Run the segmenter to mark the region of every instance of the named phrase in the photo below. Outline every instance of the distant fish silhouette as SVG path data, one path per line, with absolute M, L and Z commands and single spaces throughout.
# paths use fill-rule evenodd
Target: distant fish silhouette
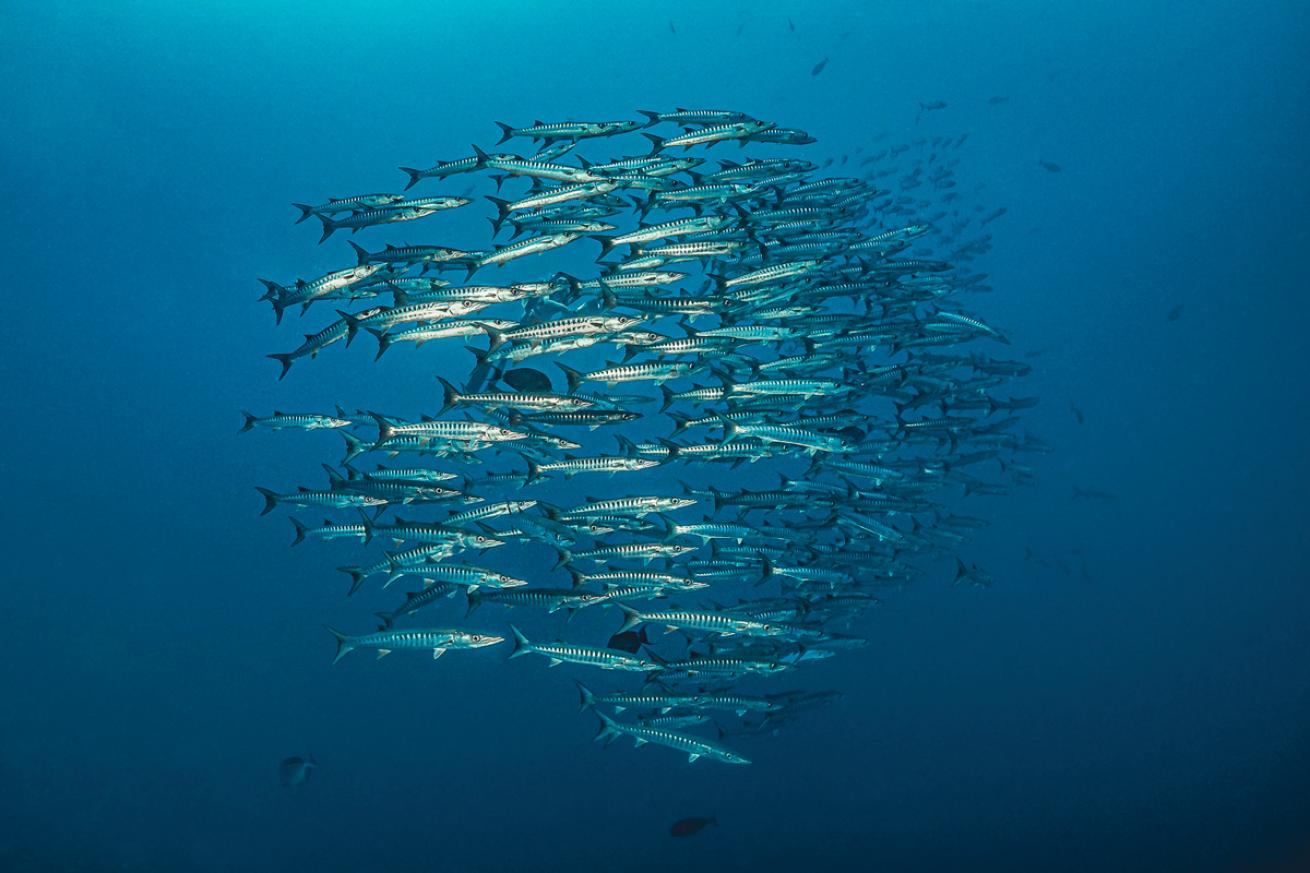
M 1039 166 L 1052 173 L 1058 173 L 1062 171 L 1061 165 L 1045 160 L 1039 160 L 1038 162 Z
M 677 35 L 677 30 L 674 22 L 671 19 L 669 22 L 669 27 L 670 31 L 673 35 Z
M 795 32 L 796 28 L 794 22 L 791 18 L 788 18 L 788 24 L 790 32 Z
M 312 756 L 305 758 L 298 756 L 294 756 L 284 759 L 279 766 L 279 775 L 282 785 L 287 788 L 296 789 L 306 784 L 309 780 L 313 771 L 318 767 L 316 760 Z
M 524 367 L 506 371 L 501 378 L 507 384 L 517 391 L 526 392 L 548 392 L 552 391 L 552 384 L 548 376 L 538 370 Z
M 815 65 L 812 71 L 812 76 L 816 76 L 823 72 L 829 60 L 826 56 L 825 58 Z
M 1079 425 L 1083 425 L 1085 422 L 1085 418 L 1083 413 L 1071 400 L 1070 405 L 1070 409 Z
M 713 817 L 689 817 L 677 821 L 670 827 L 670 835 L 676 837 L 689 837 L 701 831 L 707 826 L 712 824 L 717 826 L 717 819 Z
M 988 104 L 992 106 L 1003 104 L 1009 100 L 1008 96 L 994 96 L 988 99 Z
M 938 100 L 939 101 L 931 101 L 926 103 L 922 102 L 919 103 L 920 110 L 914 123 L 918 124 L 924 112 L 937 111 L 944 109 L 948 106 L 947 102 Z
M 1168 312 L 1167 320 L 1171 322 L 1176 321 L 1181 317 L 1184 308 L 1182 304 L 1177 304 Z
M 625 631 L 612 635 L 607 644 L 607 648 L 635 654 L 641 647 L 649 642 L 644 626 L 636 630 Z

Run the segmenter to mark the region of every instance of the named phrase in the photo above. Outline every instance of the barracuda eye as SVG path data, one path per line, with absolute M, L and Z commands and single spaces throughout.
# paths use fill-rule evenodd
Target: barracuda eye
M 481 642 L 483 638 L 482 636 L 477 634 L 473 634 L 470 638 L 472 642 Z

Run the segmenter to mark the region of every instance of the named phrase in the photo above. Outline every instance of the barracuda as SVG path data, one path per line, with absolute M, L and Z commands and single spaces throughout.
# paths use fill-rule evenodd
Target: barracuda
M 561 642 L 542 644 L 531 643 L 518 628 L 511 624 L 510 628 L 514 636 L 515 646 L 509 657 L 514 658 L 531 652 L 549 658 L 549 664 L 553 667 L 565 662 L 611 670 L 646 672 L 660 669 L 654 662 L 610 650 L 569 644 Z
M 573 396 L 548 393 L 520 392 L 501 392 L 461 393 L 443 377 L 437 376 L 443 390 L 443 405 L 438 415 L 443 414 L 455 406 L 461 404 L 488 407 L 506 407 L 518 409 L 543 410 L 575 410 L 588 408 L 594 405 L 591 401 Z
M 330 218 L 322 213 L 316 214 L 323 226 L 322 234 L 319 240 L 320 244 L 328 239 L 338 229 L 348 229 L 355 233 L 361 228 L 393 223 L 416 220 L 446 209 L 466 205 L 472 201 L 463 198 L 433 198 L 440 202 L 421 205 L 404 206 L 398 205 L 361 211 L 339 220 Z
M 429 558 L 422 572 L 435 580 L 460 586 L 471 590 L 483 587 L 495 589 L 510 589 L 528 585 L 528 581 L 504 574 L 476 567 L 435 563 Z
M 419 650 L 431 650 L 433 659 L 441 657 L 447 650 L 480 648 L 498 644 L 504 641 L 504 637 L 452 629 L 387 630 L 371 634 L 351 636 L 328 626 L 329 632 L 337 639 L 337 650 L 332 663 L 336 664 L 348 653 L 358 648 L 377 649 L 379 659 L 398 649 Z
M 419 591 L 406 593 L 404 603 L 389 612 L 374 613 L 383 623 L 382 630 L 390 630 L 394 626 L 396 619 L 403 616 L 410 617 L 426 606 L 451 597 L 461 589 L 456 585 L 438 582 L 433 579 L 423 579 L 424 587 Z
M 690 762 L 694 762 L 700 758 L 705 757 L 725 763 L 738 764 L 751 764 L 750 760 L 720 744 L 689 735 L 658 727 L 618 723 L 601 713 L 595 712 L 601 721 L 601 727 L 595 739 L 608 742 L 620 735 L 625 734 L 632 737 L 637 748 L 648 743 L 662 745 L 686 753 Z
M 485 308 L 491 304 L 478 300 L 453 300 L 428 302 L 382 309 L 364 318 L 338 310 L 339 314 L 347 325 L 347 347 L 351 344 L 361 327 L 371 331 L 411 322 L 430 322 L 465 316 Z
M 525 239 L 497 248 L 468 265 L 468 276 L 472 276 L 480 268 L 491 265 L 502 266 L 513 260 L 561 247 L 580 238 L 584 235 L 577 232 L 563 232 L 561 233 L 547 233 Z
M 281 494 L 265 488 L 256 487 L 266 502 L 260 515 L 269 513 L 278 505 L 284 503 L 302 507 L 317 506 L 338 509 L 359 508 L 373 506 L 384 506 L 388 502 L 384 499 L 362 494 L 304 489 L 294 492 Z
M 571 617 L 574 611 L 597 603 L 604 599 L 602 595 L 591 592 L 579 592 L 572 589 L 538 588 L 516 588 L 504 590 L 482 591 L 469 588 L 467 595 L 466 617 L 485 603 L 496 604 L 508 607 L 528 606 L 543 608 L 550 614 L 563 610 L 568 611 Z
M 499 170 L 512 175 L 566 182 L 581 183 L 598 181 L 606 177 L 585 169 L 539 160 L 526 159 L 516 156 L 499 155 L 495 156 L 488 155 L 475 145 L 474 150 L 483 167 Z
M 635 559 L 647 563 L 658 558 L 675 558 L 693 551 L 694 547 L 668 543 L 658 543 L 638 542 L 613 545 L 599 546 L 591 549 L 574 551 L 561 547 L 555 547 L 559 557 L 558 566 L 563 566 L 577 560 L 587 560 L 601 562 L 611 559 Z
M 628 382 L 647 381 L 662 382 L 686 376 L 695 371 L 698 365 L 694 362 L 656 362 L 640 364 L 623 364 L 613 363 L 606 367 L 585 374 L 556 361 L 557 366 L 563 371 L 567 379 L 570 391 L 574 391 L 586 381 L 597 381 L 612 385 Z
M 592 516 L 617 515 L 632 515 L 639 517 L 652 513 L 671 511 L 696 504 L 696 499 L 677 497 L 655 496 L 638 496 L 632 497 L 603 500 L 587 497 L 589 503 L 561 513 L 556 516 L 559 520 L 564 521 Z
M 751 119 L 747 119 L 701 128 L 694 131 L 670 138 L 661 138 L 649 133 L 643 133 L 652 143 L 652 154 L 666 149 L 680 147 L 689 148 L 696 145 L 712 145 L 717 142 L 736 140 L 744 145 L 746 139 L 776 127 L 775 123 Z
M 303 222 L 312 215 L 345 212 L 379 208 L 402 202 L 407 198 L 402 194 L 378 193 L 360 195 L 344 198 L 331 198 L 325 203 L 316 206 L 296 203 L 291 205 L 302 211 L 296 223 Z
M 783 708 L 781 704 L 767 698 L 744 695 L 703 693 L 691 694 L 628 692 L 605 694 L 596 694 L 580 681 L 575 680 L 580 695 L 580 710 L 594 709 L 598 705 L 611 705 L 617 713 L 629 709 L 644 709 L 667 713 L 677 709 L 718 710 L 730 711 L 740 716 L 750 712 L 776 712 Z
M 625 618 L 618 632 L 623 632 L 644 623 L 664 625 L 669 631 L 685 629 L 703 631 L 722 635 L 775 636 L 781 633 L 769 623 L 723 613 L 680 611 L 641 612 L 620 603 L 619 607 Z
M 431 167 L 421 169 L 406 167 L 398 168 L 409 176 L 409 181 L 406 187 L 406 191 L 422 179 L 429 178 L 443 179 L 452 175 L 481 169 L 485 166 L 484 159 L 494 156 L 488 156 L 479 151 L 474 156 L 458 159 L 451 161 L 439 162 Z M 493 157 L 509 157 L 504 155 L 497 155 Z
M 398 331 L 392 331 L 376 328 L 366 328 L 378 339 L 379 347 L 375 360 L 381 357 L 395 342 L 413 342 L 416 348 L 432 340 L 485 335 L 484 324 L 498 330 L 508 330 L 515 326 L 515 322 L 504 320 L 470 320 L 466 319 L 421 324 Z
M 619 186 L 617 182 L 611 179 L 599 180 L 548 188 L 513 201 L 492 197 L 487 198 L 498 209 L 498 216 L 493 222 L 493 227 L 498 229 L 511 214 L 519 211 L 536 209 L 575 200 L 584 200 L 607 194 L 616 190 Z
M 584 584 L 599 583 L 607 589 L 618 588 L 652 588 L 685 591 L 699 590 L 710 587 L 707 583 L 681 576 L 664 573 L 641 572 L 612 570 L 602 573 L 585 574 L 570 566 L 566 568 L 570 574 L 575 588 Z
M 469 441 L 478 440 L 492 442 L 511 441 L 525 439 L 527 434 L 483 422 L 427 420 L 418 422 L 405 422 L 387 418 L 375 412 L 368 412 L 378 425 L 379 434 L 376 446 L 380 446 L 398 436 L 410 436 Z
M 276 431 L 287 429 L 312 430 L 321 429 L 334 429 L 351 426 L 355 423 L 346 416 L 339 408 L 338 415 L 334 416 L 316 413 L 287 413 L 275 410 L 271 416 L 260 417 L 248 412 L 243 412 L 245 423 L 238 433 L 243 433 L 257 427 Z
M 633 472 L 658 466 L 660 462 L 649 459 L 621 456 L 576 458 L 553 462 L 540 463 L 526 458 L 527 470 L 526 484 L 532 484 L 549 473 L 558 473 L 567 478 L 584 473 L 603 473 L 611 475 L 622 472 Z
M 495 122 L 502 130 L 501 144 L 512 137 L 522 137 L 549 142 L 556 139 L 574 140 L 619 134 L 636 130 L 643 125 L 639 122 L 623 120 L 624 121 L 578 122 L 573 121 L 552 123 L 537 121 L 530 127 L 516 128 L 500 122 Z
M 446 524 L 410 521 L 397 517 L 393 524 L 383 525 L 365 517 L 362 526 L 365 532 L 364 540 L 367 545 L 376 535 L 392 539 L 394 543 L 411 542 L 433 544 L 445 544 L 464 549 L 486 550 L 504 545 L 505 541 L 486 534 L 462 530 Z

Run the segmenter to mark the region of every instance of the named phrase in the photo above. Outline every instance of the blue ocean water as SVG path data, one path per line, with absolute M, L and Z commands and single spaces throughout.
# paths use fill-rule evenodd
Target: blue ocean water
M 0 40 L 0 189 L 8 299 L 0 331 L 7 412 L 0 730 L 0 870 L 767 870 L 838 865 L 877 870 L 1294 870 L 1310 864 L 1306 531 L 1305 255 L 1310 178 L 1301 155 L 1308 125 L 1310 14 L 1301 3 L 914 4 L 578 3 L 178 4 L 140 3 L 8 7 Z M 457 346 L 424 354 L 327 354 L 279 382 L 267 354 L 296 344 L 299 324 L 274 326 L 255 277 L 311 275 L 341 265 L 344 241 L 314 246 L 317 227 L 294 225 L 290 202 L 400 187 L 396 165 L 423 166 L 496 141 L 495 120 L 633 117 L 636 108 L 735 107 L 815 134 L 806 156 L 835 157 L 921 136 L 970 134 L 957 173 L 1007 214 L 990 225 L 993 249 L 973 263 L 997 290 L 977 305 L 1035 364 L 1022 389 L 1043 399 L 1023 422 L 1058 450 L 1035 461 L 1039 485 L 964 505 L 992 522 L 963 552 L 996 577 L 991 589 L 953 588 L 944 564 L 863 622 L 870 647 L 813 666 L 804 684 L 845 694 L 775 737 L 746 739 L 752 766 L 690 765 L 666 749 L 592 746 L 595 718 L 577 714 L 571 672 L 499 652 L 331 661 L 327 624 L 358 628 L 368 613 L 344 597 L 343 546 L 286 548 L 292 533 L 282 514 L 261 518 L 254 486 L 308 483 L 340 449 L 335 435 L 236 434 L 242 409 L 330 409 L 335 402 L 403 408 L 439 401 L 431 373 L 468 368 Z M 278 784 L 278 761 L 311 753 L 321 766 L 301 792 Z M 667 827 L 686 815 L 716 815 L 720 825 L 679 841 Z M 455 216 L 448 242 L 473 244 L 483 218 Z M 409 229 L 359 237 L 374 245 L 431 235 Z M 1116 493 L 1115 501 L 1071 500 L 1074 486 Z

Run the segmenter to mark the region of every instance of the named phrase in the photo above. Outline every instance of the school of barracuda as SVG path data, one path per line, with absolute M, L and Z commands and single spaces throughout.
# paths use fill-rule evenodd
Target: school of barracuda
M 344 571 L 351 595 L 368 585 L 409 587 L 374 629 L 336 636 L 336 663 L 353 650 L 446 652 L 511 644 L 510 658 L 530 655 L 627 677 L 612 690 L 578 679 L 581 707 L 600 716 L 599 740 L 622 736 L 726 763 L 750 763 L 729 745 L 740 735 L 772 732 L 838 693 L 770 687 L 803 675 L 812 662 L 867 643 L 853 630 L 883 592 L 910 584 L 934 561 L 951 563 L 956 583 L 990 585 L 988 573 L 955 553 L 984 520 L 954 511 L 962 495 L 1003 494 L 1034 477 L 1018 456 L 1048 450 L 1038 438 L 1017 434 L 1018 411 L 1037 402 L 1001 390 L 1029 366 L 1004 357 L 1007 335 L 967 308 L 962 296 L 990 289 L 958 266 L 989 247 L 989 237 L 964 238 L 1005 212 L 962 214 L 949 155 L 965 138 L 928 138 L 863 158 L 859 177 L 819 177 L 815 164 L 794 155 L 749 158 L 746 145 L 777 152 L 816 141 L 807 133 L 733 111 L 678 109 L 631 120 L 504 125 L 498 146 L 407 172 L 410 187 L 468 173 L 492 175 L 493 241 L 480 251 L 404 243 L 371 250 L 352 241 L 355 263 L 315 279 L 264 283 L 276 316 L 338 306 L 338 318 L 277 359 L 283 378 L 297 361 L 372 337 L 378 358 L 402 346 L 423 367 L 419 346 L 447 341 L 430 396 L 408 411 L 248 414 L 243 429 L 337 429 L 347 450 L 323 486 L 262 492 L 266 507 L 339 513 L 316 527 L 294 516 L 295 541 L 350 539 L 374 551 Z M 431 216 L 474 206 L 468 197 L 375 193 L 296 206 L 321 222 L 322 236 L 393 223 L 438 224 Z M 594 270 L 551 270 L 512 284 L 479 284 L 496 268 L 557 249 L 598 262 Z M 606 629 L 584 638 L 572 617 L 603 613 Z M 633 144 L 621 158 L 580 153 L 618 141 Z M 907 151 L 918 156 L 910 172 L 891 163 Z M 933 244 L 948 246 L 947 260 L 919 254 Z M 453 360 L 468 361 L 468 378 L 452 379 Z

